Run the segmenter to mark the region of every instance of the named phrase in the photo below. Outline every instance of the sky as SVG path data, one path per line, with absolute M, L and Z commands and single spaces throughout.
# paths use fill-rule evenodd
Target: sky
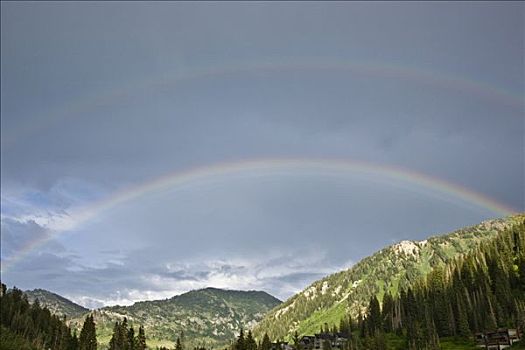
M 90 308 L 164 298 L 203 287 L 266 291 L 283 300 L 326 275 L 349 267 L 372 252 L 404 239 L 418 240 L 524 209 L 524 2 L 283 2 L 1 2 L 1 276 L 3 283 L 25 289 L 46 288 Z

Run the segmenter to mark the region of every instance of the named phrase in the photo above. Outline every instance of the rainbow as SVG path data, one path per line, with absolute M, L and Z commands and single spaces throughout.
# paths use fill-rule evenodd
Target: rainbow
M 193 168 L 185 171 L 177 171 L 131 187 L 118 191 L 103 199 L 79 209 L 71 211 L 67 224 L 61 229 L 50 233 L 43 238 L 29 243 L 17 252 L 15 256 L 5 261 L 1 266 L 4 271 L 32 251 L 49 241 L 56 238 L 62 233 L 71 231 L 122 204 L 133 201 L 150 194 L 161 193 L 168 190 L 173 191 L 189 188 L 203 182 L 211 182 L 218 178 L 224 178 L 228 179 L 254 177 L 313 174 L 317 176 L 348 176 L 352 174 L 363 175 L 365 179 L 376 177 L 383 179 L 389 185 L 407 185 L 411 189 L 422 189 L 423 194 L 429 195 L 438 193 L 442 199 L 450 200 L 456 205 L 466 205 L 488 211 L 498 216 L 508 216 L 518 211 L 484 195 L 453 183 L 407 169 L 395 166 L 380 165 L 361 161 L 344 159 L 313 159 L 291 158 L 272 159 L 244 160 L 235 162 L 215 164 Z
M 83 96 L 42 116 L 31 123 L 24 123 L 16 129 L 2 136 L 2 146 L 5 147 L 44 128 L 61 122 L 67 119 L 76 117 L 97 107 L 118 103 L 120 99 L 145 91 L 153 91 L 157 89 L 175 89 L 180 85 L 191 81 L 232 76 L 238 74 L 307 71 L 345 72 L 358 76 L 372 77 L 415 82 L 422 85 L 469 94 L 484 99 L 488 99 L 513 108 L 522 113 L 525 101 L 523 95 L 480 81 L 473 80 L 456 75 L 382 62 L 357 62 L 346 60 L 335 60 L 322 58 L 284 58 L 255 62 L 240 62 L 208 67 L 191 68 L 183 72 L 167 72 L 163 75 L 136 81 L 130 81 L 123 85 L 103 92 L 97 90 L 94 94 Z

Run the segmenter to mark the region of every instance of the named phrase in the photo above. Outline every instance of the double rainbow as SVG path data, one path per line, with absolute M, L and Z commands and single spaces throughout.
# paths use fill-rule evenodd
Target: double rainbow
M 314 174 L 321 176 L 348 176 L 354 174 L 359 174 L 383 179 L 386 183 L 407 185 L 415 189 L 423 189 L 427 195 L 436 193 L 459 206 L 466 205 L 488 211 L 497 216 L 507 216 L 518 211 L 484 195 L 453 183 L 407 169 L 395 166 L 380 165 L 361 161 L 342 159 L 317 159 L 283 158 L 281 159 L 269 159 L 247 160 L 203 166 L 184 171 L 177 171 L 131 187 L 118 191 L 103 199 L 72 212 L 68 224 L 63 229 L 50 232 L 44 237 L 30 242 L 20 249 L 15 256 L 11 257 L 2 264 L 2 270 L 5 270 L 34 250 L 63 233 L 70 231 L 106 212 L 120 205 L 154 193 L 161 193 L 165 191 L 174 191 L 184 188 L 189 188 L 203 181 L 211 181 L 218 177 L 275 176 L 285 174 L 295 175 Z
M 175 89 L 188 83 L 194 81 L 218 78 L 226 78 L 241 75 L 245 76 L 277 73 L 296 72 L 333 72 L 350 74 L 356 77 L 378 78 L 382 79 L 413 82 L 421 86 L 427 86 L 457 93 L 461 93 L 498 103 L 512 108 L 522 114 L 525 106 L 523 95 L 482 81 L 474 80 L 458 75 L 384 62 L 363 62 L 348 60 L 333 59 L 324 57 L 297 57 L 272 59 L 250 62 L 242 62 L 218 64 L 213 66 L 189 68 L 181 72 L 167 72 L 161 76 L 155 76 L 135 81 L 130 81 L 106 91 L 96 90 L 91 95 L 87 94 L 43 115 L 29 123 L 24 123 L 14 130 L 2 135 L 2 146 L 7 147 L 19 140 L 23 140 L 32 134 L 70 119 L 74 119 L 101 106 L 110 106 L 117 103 L 121 100 L 148 91 Z

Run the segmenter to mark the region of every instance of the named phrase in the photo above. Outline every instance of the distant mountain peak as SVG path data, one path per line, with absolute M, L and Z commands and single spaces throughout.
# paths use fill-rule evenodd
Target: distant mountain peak
M 40 305 L 48 308 L 52 313 L 63 316 L 67 316 L 67 318 L 75 318 L 85 314 L 91 310 L 77 304 L 70 300 L 60 295 L 44 289 L 38 288 L 32 290 L 24 291 L 24 294 L 26 294 L 30 303 L 32 303 L 38 299 Z
M 113 328 L 114 322 L 119 321 L 126 317 L 131 324 L 144 326 L 148 337 L 164 343 L 174 341 L 181 331 L 184 331 L 188 349 L 205 344 L 210 347 L 226 346 L 241 328 L 252 328 L 270 310 L 280 304 L 280 300 L 263 291 L 252 290 L 248 291 L 223 289 L 214 287 L 207 287 L 186 292 L 163 300 L 141 301 L 129 306 L 117 306 L 105 307 L 98 309 L 93 312 L 97 326 L 97 333 L 104 339 L 109 339 Z M 73 320 L 73 326 L 77 328 L 81 327 L 83 319 Z

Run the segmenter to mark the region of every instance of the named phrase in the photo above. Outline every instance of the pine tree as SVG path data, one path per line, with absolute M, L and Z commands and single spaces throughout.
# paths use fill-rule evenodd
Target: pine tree
M 432 313 L 433 317 L 436 322 L 437 331 L 440 336 L 447 336 L 451 335 L 450 324 L 449 306 L 446 298 L 444 284 L 445 277 L 443 268 L 441 266 L 437 266 L 428 276 L 428 284 L 431 295 L 430 300 L 432 300 Z
M 263 337 L 262 341 L 260 345 L 259 350 L 270 350 L 271 346 L 271 341 L 267 333 L 265 333 Z
M 249 330 L 245 340 L 245 349 L 248 350 L 257 350 L 257 345 L 255 340 L 253 337 L 251 330 Z
M 247 350 L 246 347 L 243 329 L 241 327 L 240 333 L 237 340 L 235 344 L 234 350 Z
M 136 340 L 134 331 L 133 327 L 130 327 L 128 333 L 128 340 L 127 338 L 128 348 L 130 350 L 136 350 Z
M 76 332 L 72 336 L 69 341 L 66 349 L 69 350 L 75 350 L 79 349 L 79 342 L 77 337 Z
M 456 320 L 457 324 L 456 327 L 458 335 L 462 336 L 463 337 L 467 337 L 471 334 L 468 322 L 466 307 L 460 297 L 458 295 L 457 300 L 457 313 Z
M 79 350 L 97 350 L 96 330 L 94 320 L 92 315 L 88 315 L 85 320 L 79 337 Z
M 114 324 L 112 336 L 110 340 L 109 345 L 110 350 L 120 350 L 121 348 L 119 343 L 118 342 L 118 335 L 120 331 L 120 325 L 118 321 Z
M 119 344 L 122 350 L 129 350 L 128 337 L 128 324 L 127 319 L 125 316 L 124 319 L 119 330 L 118 339 Z
M 382 329 L 381 312 L 379 302 L 375 295 L 371 298 L 368 310 L 367 319 L 368 330 L 370 335 L 374 335 L 378 331 Z
M 142 325 L 139 328 L 139 330 L 136 342 L 136 350 L 146 350 L 147 346 L 146 345 L 146 338 L 144 329 Z
M 383 300 L 381 315 L 381 318 L 383 323 L 383 327 L 382 327 L 385 331 L 386 332 L 392 332 L 394 329 L 394 301 L 392 295 L 388 292 L 384 295 Z

